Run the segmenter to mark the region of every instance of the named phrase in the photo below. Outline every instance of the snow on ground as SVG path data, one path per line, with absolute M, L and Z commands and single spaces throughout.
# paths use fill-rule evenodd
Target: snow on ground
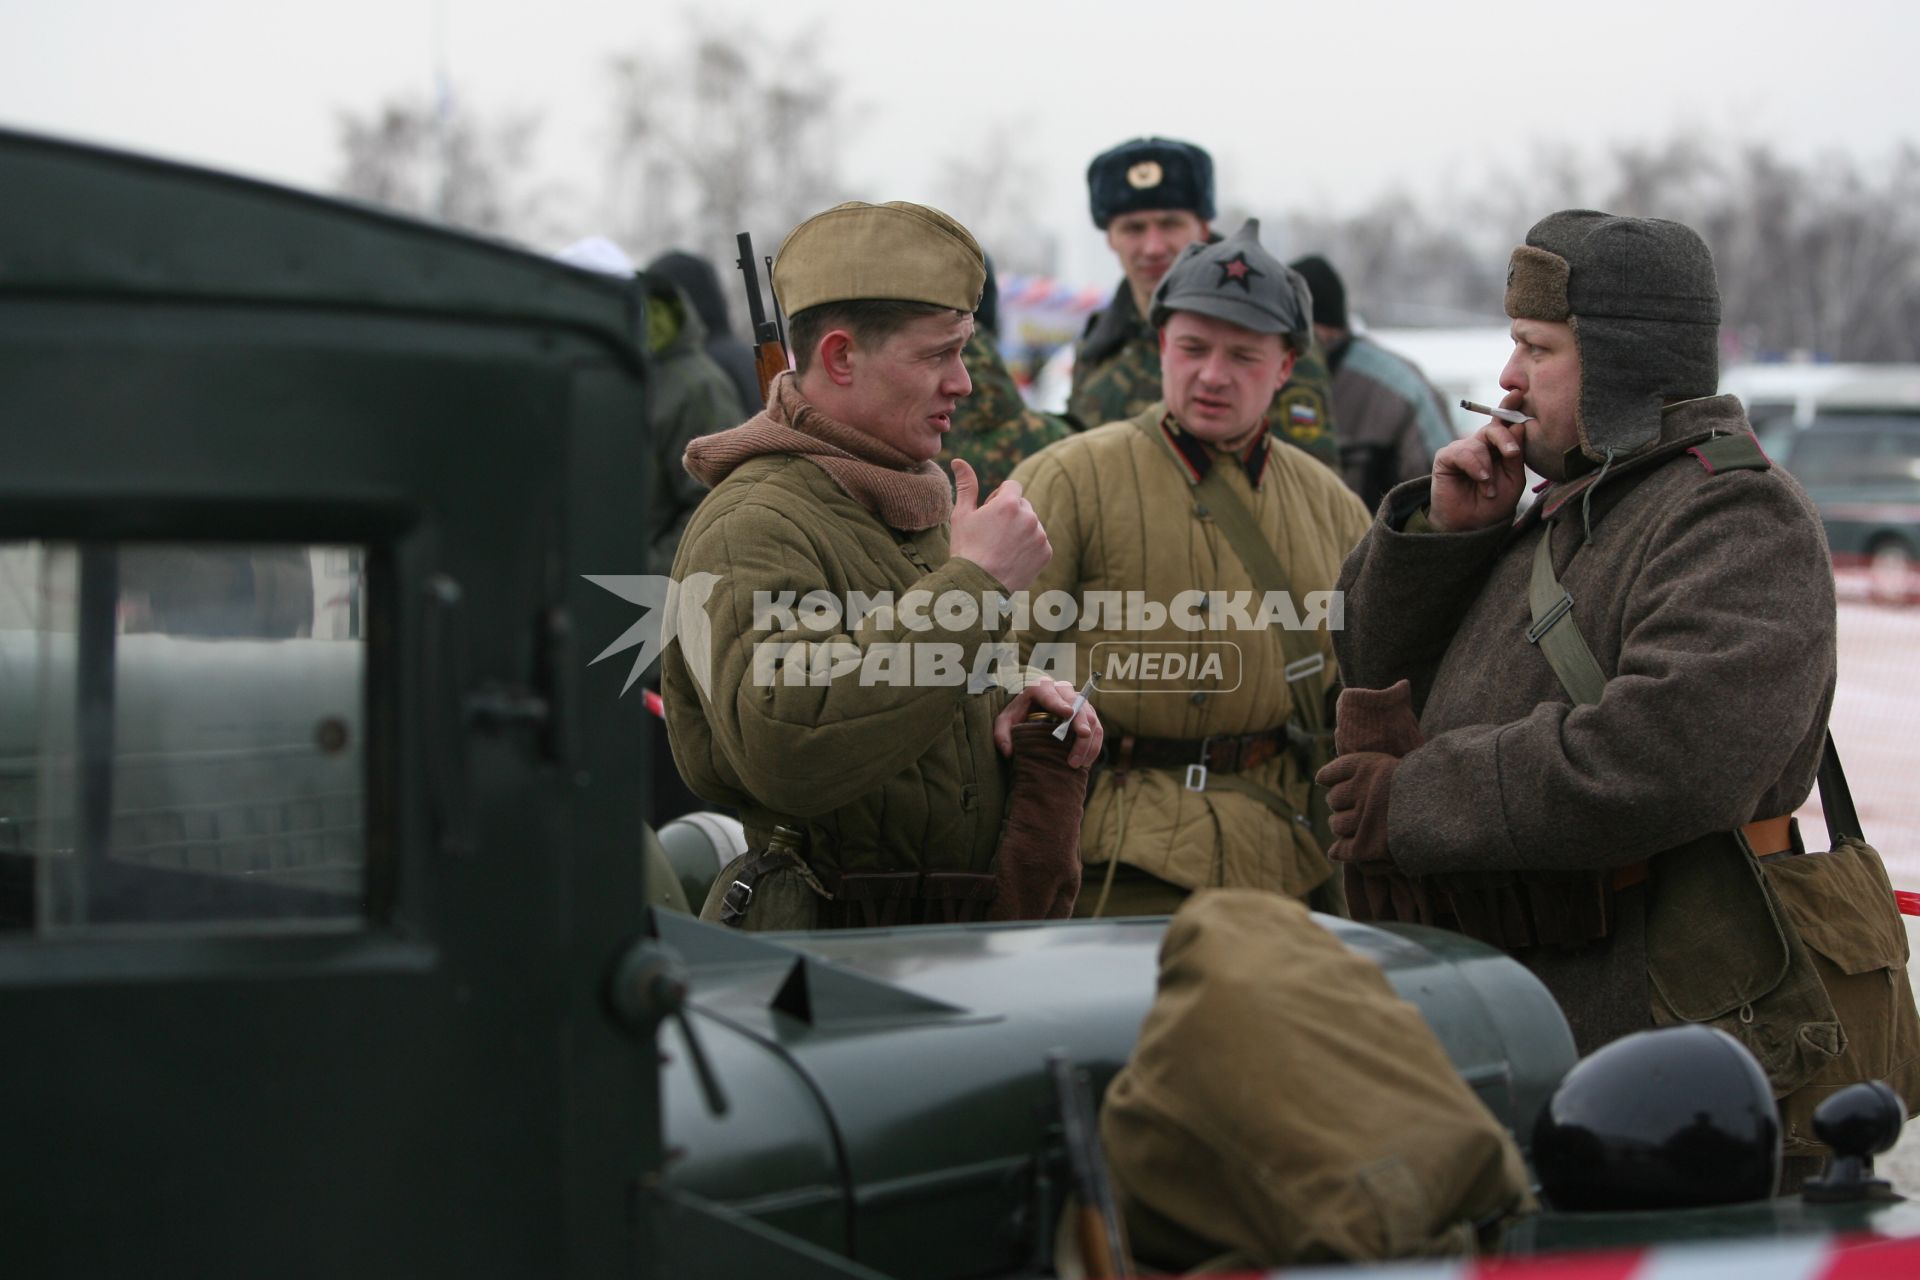
M 1914 775 L 1920 768 L 1920 607 L 1879 605 L 1854 596 L 1865 589 L 1844 573 L 1840 579 L 1843 595 L 1839 610 L 1839 675 L 1831 721 L 1835 741 L 1867 839 L 1883 854 L 1895 888 L 1920 890 L 1920 788 Z M 1817 792 L 1798 813 L 1808 847 L 1826 848 L 1827 838 Z

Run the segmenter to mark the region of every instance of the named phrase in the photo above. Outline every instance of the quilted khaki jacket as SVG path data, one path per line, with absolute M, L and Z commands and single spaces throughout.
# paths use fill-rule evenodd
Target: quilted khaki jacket
M 898 614 L 814 630 L 797 610 L 792 621 L 755 608 L 755 594 L 823 592 L 844 603 L 852 592 L 890 592 L 902 606 L 911 592 L 980 594 L 1003 588 L 971 560 L 950 559 L 946 524 L 915 533 L 893 530 L 859 504 L 812 462 L 782 453 L 750 459 L 724 478 L 696 511 L 681 542 L 673 574 L 683 585 L 702 572 L 718 576 L 705 607 L 711 630 L 712 677 L 704 689 L 688 668 L 686 631 L 662 655 L 663 693 L 674 760 L 691 788 L 711 802 L 739 807 L 752 849 L 764 848 L 775 822 L 799 823 L 808 835 L 807 859 L 830 886 L 840 871 L 990 871 L 1006 799 L 1002 765 L 992 740 L 992 721 L 1006 700 L 997 688 L 971 695 L 964 684 L 920 685 L 904 678 L 863 682 L 856 672 L 813 685 L 755 678 L 756 648 L 790 643 L 853 646 L 866 655 L 893 641 L 956 645 L 970 671 L 980 648 L 1005 635 L 979 624 L 962 628 L 906 629 Z M 763 665 L 777 648 L 759 650 Z
M 1110 758 L 1118 758 L 1123 737 L 1186 739 L 1269 730 L 1285 724 L 1294 711 L 1278 629 L 1244 627 L 1234 615 L 1201 616 L 1197 630 L 1182 626 L 1171 611 L 1158 626 L 1136 630 L 1123 618 L 1087 618 L 1089 593 L 1141 593 L 1146 601 L 1170 607 L 1183 592 L 1219 592 L 1260 601 L 1251 576 L 1211 516 L 1197 513 L 1192 471 L 1162 430 L 1166 406 L 1157 402 L 1138 415 L 1050 446 L 1014 472 L 1047 530 L 1055 554 L 1030 592 L 1065 591 L 1081 601 L 1072 629 L 1049 631 L 1039 610 L 1019 635 L 1023 660 L 1039 661 L 1046 643 L 1072 645 L 1076 682 L 1099 664 L 1103 689 L 1093 699 L 1104 723 Z M 1325 857 L 1305 825 L 1286 821 L 1253 796 L 1224 789 L 1188 790 L 1183 769 L 1103 770 L 1090 795 L 1082 838 L 1082 862 L 1093 866 L 1113 858 L 1183 887 L 1258 887 L 1303 896 L 1330 874 Z M 1309 593 L 1332 591 L 1345 553 L 1367 532 L 1367 512 L 1333 472 L 1296 448 L 1272 441 L 1256 487 L 1238 458 L 1205 450 L 1258 521 L 1288 574 L 1293 599 L 1304 619 L 1311 615 Z M 1113 662 L 1130 654 L 1213 653 L 1224 657 L 1217 675 L 1149 680 L 1138 665 L 1133 679 L 1116 676 Z M 1307 811 L 1309 782 L 1288 752 L 1238 776 L 1285 797 L 1298 813 Z M 1323 625 L 1316 638 L 1332 669 L 1333 645 Z

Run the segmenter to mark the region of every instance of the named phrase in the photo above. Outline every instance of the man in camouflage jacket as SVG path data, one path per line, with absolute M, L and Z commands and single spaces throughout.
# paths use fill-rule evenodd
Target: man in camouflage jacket
M 1143 138 L 1123 143 L 1095 158 L 1088 171 L 1092 215 L 1122 264 L 1124 276 L 1109 307 L 1092 318 L 1076 352 L 1067 411 L 1084 429 L 1132 417 L 1161 397 L 1161 371 L 1157 330 L 1144 315 L 1154 288 L 1187 244 L 1210 238 L 1209 224 L 1214 215 L 1212 160 L 1204 148 L 1171 139 Z M 1337 470 L 1340 461 L 1332 408 L 1331 377 L 1323 352 L 1309 330 L 1286 385 L 1276 392 L 1267 413 L 1268 430 Z

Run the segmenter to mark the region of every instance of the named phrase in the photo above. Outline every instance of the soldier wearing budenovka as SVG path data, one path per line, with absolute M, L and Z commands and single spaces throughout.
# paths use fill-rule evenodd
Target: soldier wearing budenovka
M 990 909 L 1007 792 L 1002 761 L 1030 708 L 1068 714 L 1074 689 L 1044 680 L 1013 695 L 961 681 L 922 683 L 896 667 L 818 680 L 789 676 L 921 642 L 956 646 L 967 673 L 1005 627 L 984 611 L 950 617 L 931 606 L 949 591 L 971 601 L 1024 588 L 1051 553 L 1036 517 L 1011 484 L 981 503 L 971 470 L 957 462 L 958 498 L 932 460 L 969 381 L 960 360 L 982 284 L 982 253 L 964 227 L 919 205 L 846 203 L 811 219 L 789 234 L 774 265 L 774 290 L 789 315 L 797 368 L 774 379 L 767 410 L 736 429 L 695 440 L 684 457 L 689 471 L 712 488 L 684 533 L 673 576 L 718 575 L 705 609 L 711 628 L 710 677 L 698 680 L 685 652 L 689 629 L 663 655 L 663 692 L 676 764 L 701 796 L 739 808 L 753 854 L 722 872 L 705 912 L 754 929 L 980 918 Z M 822 621 L 792 604 L 816 592 L 843 608 L 888 592 L 897 607 Z M 1072 762 L 1083 767 L 1100 747 L 1099 724 L 1087 708 L 1076 717 Z
M 1735 1034 L 1758 1056 L 1781 1096 L 1790 1155 L 1815 1149 L 1805 1126 L 1814 1101 L 1858 1075 L 1885 1075 L 1913 1101 L 1920 1041 L 1904 967 L 1907 950 L 1877 856 L 1858 843 L 1806 858 L 1787 816 L 1809 795 L 1822 754 L 1835 679 L 1835 609 L 1828 551 L 1818 515 L 1796 483 L 1759 453 L 1738 400 L 1716 395 L 1718 294 L 1710 256 L 1697 235 L 1679 224 L 1569 210 L 1540 221 L 1512 257 L 1506 299 L 1516 348 L 1502 376 L 1506 406 L 1530 415 L 1516 427 L 1495 422 L 1438 454 L 1432 477 L 1398 486 L 1343 572 L 1349 627 L 1336 638 L 1346 679 L 1339 758 L 1321 774 L 1329 785 L 1354 914 L 1448 924 L 1508 948 L 1555 992 L 1583 1051 L 1653 1024 L 1707 1020 Z M 1550 482 L 1533 507 L 1513 521 L 1525 462 Z
M 1201 147 L 1171 139 L 1143 138 L 1124 143 L 1096 157 L 1087 170 L 1092 216 L 1118 257 L 1125 273 L 1109 307 L 1094 317 L 1077 348 L 1067 411 L 1084 429 L 1132 417 L 1161 396 L 1159 337 L 1146 315 L 1154 288 L 1187 245 L 1212 238 L 1209 225 L 1215 214 L 1212 157 Z M 1336 469 L 1340 463 L 1331 400 L 1331 374 L 1311 329 L 1298 350 L 1288 382 L 1273 395 L 1267 418 L 1270 431 Z
M 1109 761 L 1090 794 L 1080 845 L 1087 873 L 1076 912 L 1131 913 L 1171 912 L 1192 889 L 1220 885 L 1266 889 L 1305 897 L 1327 882 L 1331 869 L 1311 829 L 1314 739 L 1333 680 L 1330 593 L 1344 555 L 1367 530 L 1367 513 L 1334 472 L 1296 451 L 1273 445 L 1264 412 L 1309 332 L 1309 304 L 1303 283 L 1259 244 L 1255 221 L 1221 243 L 1190 245 L 1159 285 L 1149 310 L 1164 335 L 1163 395 L 1144 412 L 1051 446 L 1015 470 L 1056 549 L 1033 592 L 1065 591 L 1081 603 L 1073 630 L 1060 631 L 1037 609 L 1021 645 L 1071 641 L 1079 674 L 1096 671 Z M 1113 655 L 1170 657 L 1222 654 L 1221 669 L 1167 683 L 1113 673 Z M 1094 616 L 1095 594 L 1140 598 L 1142 622 Z M 1223 609 L 1219 620 L 1175 611 L 1210 592 Z M 1237 597 L 1245 619 L 1223 611 Z

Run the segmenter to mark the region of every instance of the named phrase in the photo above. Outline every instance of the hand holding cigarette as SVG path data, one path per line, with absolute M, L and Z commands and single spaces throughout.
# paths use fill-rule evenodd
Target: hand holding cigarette
M 1470 411 L 1487 414 L 1492 420 L 1469 436 L 1450 443 L 1436 453 L 1429 496 L 1428 519 L 1435 529 L 1444 532 L 1467 532 L 1511 521 L 1525 482 L 1524 445 L 1534 419 L 1519 410 L 1461 401 Z
M 1510 424 L 1516 424 L 1530 420 L 1530 416 L 1515 410 L 1485 405 L 1462 398 L 1459 402 L 1461 408 L 1473 413 L 1486 415 Z

